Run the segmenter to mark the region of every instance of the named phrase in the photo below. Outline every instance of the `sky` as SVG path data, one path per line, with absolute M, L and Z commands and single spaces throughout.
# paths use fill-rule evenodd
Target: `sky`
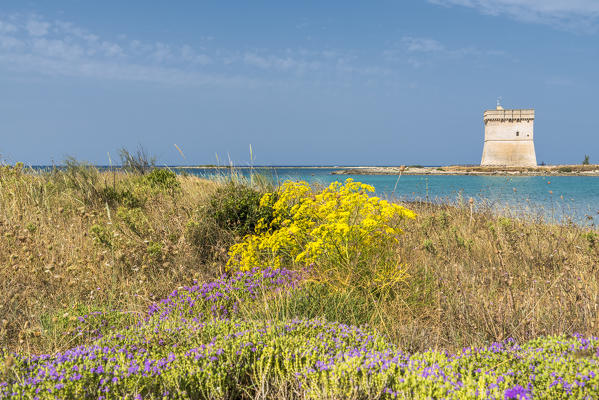
M 2 0 L 0 7 L 0 162 L 37 165 L 60 164 L 67 156 L 103 165 L 119 162 L 119 148 L 143 148 L 162 165 L 225 164 L 246 165 L 440 165 L 480 163 L 484 137 L 483 111 L 494 108 L 499 97 L 504 108 L 536 108 L 535 145 L 539 164 L 580 163 L 588 153 L 591 162 L 599 163 L 599 118 L 594 117 L 599 106 L 599 0 L 500 0 L 240 1 L 64 1 Z

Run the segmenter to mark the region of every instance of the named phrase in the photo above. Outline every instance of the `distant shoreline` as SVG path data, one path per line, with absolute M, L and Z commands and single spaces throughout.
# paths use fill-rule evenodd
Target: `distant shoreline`
M 330 175 L 399 175 L 401 170 L 401 175 L 465 175 L 488 176 L 599 176 L 599 164 L 588 165 L 574 164 L 565 164 L 561 165 L 549 165 L 533 167 L 486 167 L 474 165 L 428 166 L 413 165 L 409 166 L 309 166 L 232 166 L 198 165 L 185 166 L 177 165 L 159 165 L 158 168 L 168 168 L 176 171 L 187 170 L 217 170 L 221 171 L 234 170 L 241 170 L 245 171 L 252 170 L 260 171 L 269 170 L 295 170 L 299 169 L 308 170 L 331 170 Z M 30 167 L 36 170 L 44 170 L 54 168 L 65 168 L 65 166 L 46 166 L 36 165 Z M 122 168 L 119 166 L 104 166 L 98 165 L 97 168 L 103 169 Z
M 323 169 L 333 169 L 331 175 L 400 175 L 424 175 L 456 175 L 505 176 L 599 176 L 599 165 L 570 165 L 551 165 L 532 167 L 511 167 L 467 166 L 460 165 L 446 166 L 404 166 L 401 172 L 402 166 L 255 166 L 251 167 L 247 166 L 216 166 L 212 165 L 194 166 L 171 166 L 172 169 L 214 169 L 225 170 L 233 168 L 246 170 L 251 169 L 259 170 L 264 169 L 312 169 L 316 170 Z
M 352 167 L 344 166 L 250 166 L 228 166 L 206 165 L 200 165 L 198 166 L 168 166 L 169 168 L 174 169 L 239 169 L 300 169 L 335 169 L 358 168 L 364 168 L 361 166 Z
M 401 173 L 403 175 L 469 175 L 492 176 L 496 175 L 503 176 L 599 176 L 599 165 L 554 165 L 550 166 L 524 167 L 455 166 L 433 167 L 424 167 L 418 166 L 406 167 L 401 171 L 402 167 L 360 167 L 342 168 L 338 171 L 333 171 L 332 174 L 337 175 L 398 175 Z

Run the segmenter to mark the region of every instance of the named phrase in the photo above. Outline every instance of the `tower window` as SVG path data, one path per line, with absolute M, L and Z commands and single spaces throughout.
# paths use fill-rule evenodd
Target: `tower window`
M 519 131 L 517 131 L 516 134 L 516 136 L 519 136 Z

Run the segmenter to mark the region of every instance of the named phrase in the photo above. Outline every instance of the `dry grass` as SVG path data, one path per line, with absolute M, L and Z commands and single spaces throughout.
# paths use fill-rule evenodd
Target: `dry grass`
M 83 339 L 72 335 L 78 323 L 77 317 L 99 310 L 106 315 L 96 317 L 88 328 L 92 330 L 106 323 L 129 323 L 155 299 L 161 298 L 179 285 L 219 273 L 226 241 L 219 245 L 218 231 L 211 232 L 215 248 L 205 249 L 203 245 L 185 239 L 186 227 L 192 222 L 200 219 L 202 206 L 216 187 L 216 182 L 178 176 L 180 188 L 176 193 L 152 189 L 141 183 L 141 177 L 133 175 L 90 172 L 96 177 L 86 183 L 82 177 L 76 182 L 70 181 L 67 171 L 48 174 L 22 173 L 18 169 L 0 168 L 0 345 L 15 349 L 55 351 Z M 145 203 L 141 208 L 131 208 L 116 204 L 110 206 L 97 195 L 105 187 L 131 191 Z M 214 255 L 206 258 L 206 252 Z
M 195 279 L 203 280 L 221 274 L 228 246 L 239 238 L 240 233 L 218 226 L 206 210 L 225 183 L 178 175 L 176 189 L 153 188 L 139 175 L 96 171 L 77 165 L 77 171 L 40 174 L 4 167 L 0 169 L 0 345 L 18 351 L 52 352 L 86 340 L 86 334 L 76 336 L 77 317 L 97 311 L 101 315 L 85 320 L 84 327 L 92 331 L 130 323 L 154 300 Z M 410 278 L 402 292 L 359 315 L 354 293 L 332 299 L 333 306 L 348 322 L 373 324 L 406 350 L 420 350 L 431 347 L 452 349 L 513 337 L 522 340 L 545 334 L 580 332 L 584 335 L 597 335 L 599 330 L 599 233 L 579 226 L 546 224 L 538 220 L 518 220 L 497 216 L 488 211 L 479 211 L 471 215 L 468 205 L 461 207 L 417 203 L 408 205 L 420 215 L 416 220 L 408 223 L 397 252 L 409 269 Z M 325 302 L 309 296 L 313 308 L 287 312 L 308 315 L 316 309 L 325 314 Z
M 402 288 L 393 296 L 379 298 L 361 288 L 349 288 L 344 291 L 328 291 L 325 284 L 308 284 L 293 294 L 269 294 L 260 308 L 245 310 L 247 318 L 262 319 L 323 316 L 328 319 L 350 324 L 367 324 L 386 334 L 391 341 L 408 351 L 420 351 L 432 348 L 454 351 L 469 346 L 480 346 L 512 337 L 521 342 L 543 335 L 580 333 L 585 336 L 599 335 L 599 232 L 572 224 L 557 225 L 543 222 L 541 218 L 515 219 L 498 215 L 487 208 L 471 214 L 470 205 L 455 206 L 424 203 L 406 204 L 418 213 L 417 219 L 406 223 L 403 235 L 396 249 L 398 257 L 407 268 L 409 276 Z
M 408 287 L 411 304 L 405 302 L 401 313 L 395 314 L 401 319 L 388 333 L 406 348 L 455 348 L 486 343 L 511 337 L 521 340 L 529 339 L 541 335 L 579 332 L 584 335 L 596 335 L 599 331 L 599 236 L 597 232 L 574 225 L 547 224 L 538 219 L 517 220 L 498 216 L 487 210 L 471 214 L 468 205 L 461 207 L 411 204 L 419 216 L 417 222 L 407 227 L 401 245 L 401 253 L 404 261 L 410 268 L 413 279 Z

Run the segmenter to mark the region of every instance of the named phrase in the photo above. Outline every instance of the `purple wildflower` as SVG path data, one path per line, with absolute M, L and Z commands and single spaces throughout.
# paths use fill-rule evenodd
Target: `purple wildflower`
M 532 398 L 530 391 L 520 385 L 516 385 L 511 388 L 507 389 L 504 394 L 504 399 L 508 400 L 509 399 L 527 400 L 531 400 Z

